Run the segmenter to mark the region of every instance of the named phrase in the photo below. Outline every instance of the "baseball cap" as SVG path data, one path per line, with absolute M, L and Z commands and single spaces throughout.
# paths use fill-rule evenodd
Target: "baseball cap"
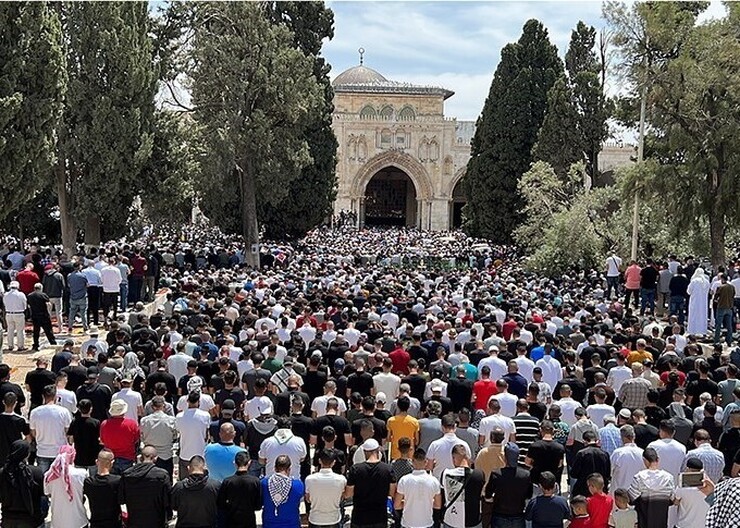
M 98 377 L 99 373 L 98 369 L 95 367 L 89 367 L 87 370 L 87 378 L 91 379 L 96 378 Z
M 283 365 L 286 366 L 292 366 L 294 363 L 293 358 L 287 355 L 283 362 Z
M 340 358 L 337 358 L 334 362 L 334 368 L 337 369 L 343 369 L 345 365 L 345 363 L 344 359 Z
M 367 440 L 360 446 L 362 447 L 363 451 L 374 451 L 379 449 L 380 447 L 379 443 L 378 443 L 375 439 L 371 438 Z
M 377 394 L 376 392 L 375 398 L 377 402 L 386 403 L 387 401 L 387 399 L 386 394 L 382 392 L 378 392 Z

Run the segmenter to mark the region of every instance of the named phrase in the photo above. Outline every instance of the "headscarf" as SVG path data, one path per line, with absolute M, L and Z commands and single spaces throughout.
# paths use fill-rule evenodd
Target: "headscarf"
M 697 280 L 705 281 L 709 282 L 708 281 L 707 277 L 703 268 L 699 267 L 697 267 L 697 268 L 692 276 L 692 280 L 699 279 Z
M 71 479 L 69 472 L 69 468 L 74 462 L 76 452 L 73 446 L 67 445 L 63 445 L 60 449 L 58 454 L 45 475 L 45 483 L 48 484 L 59 478 L 63 478 L 70 503 L 74 498 Z
M 123 359 L 123 365 L 121 370 L 123 375 L 130 375 L 134 379 L 138 377 L 145 378 L 144 372 L 139 365 L 139 360 L 137 354 L 134 352 L 128 352 Z
M 3 469 L 1 486 L 4 488 L 17 490 L 28 513 L 33 516 L 36 510 L 36 506 L 34 503 L 31 492 L 31 484 L 33 480 L 32 473 L 26 462 L 30 452 L 30 444 L 24 440 L 16 440 L 11 445 L 9 454 Z
M 274 514 L 277 518 L 278 515 L 278 507 L 287 502 L 292 486 L 292 477 L 280 473 L 276 473 L 268 478 L 268 491 L 275 506 Z

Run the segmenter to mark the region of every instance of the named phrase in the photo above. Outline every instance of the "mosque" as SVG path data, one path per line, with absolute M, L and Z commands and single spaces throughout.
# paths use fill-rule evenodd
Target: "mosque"
M 364 50 L 360 49 L 360 64 L 341 73 L 333 80 L 334 98 L 333 128 L 339 144 L 337 155 L 338 194 L 333 208 L 336 215 L 341 211 L 352 212 L 360 226 L 386 225 L 403 226 L 439 231 L 460 227 L 462 219 L 462 208 L 466 200 L 461 183 L 470 155 L 470 144 L 475 131 L 475 123 L 445 116 L 443 103 L 455 93 L 442 87 L 416 85 L 390 80 L 362 63 Z M 599 157 L 600 170 L 605 171 L 630 162 L 634 147 L 607 143 Z

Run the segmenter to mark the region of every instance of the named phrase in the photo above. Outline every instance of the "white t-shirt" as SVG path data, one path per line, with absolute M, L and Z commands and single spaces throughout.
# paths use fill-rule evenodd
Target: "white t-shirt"
M 678 507 L 678 516 L 676 522 L 676 528 L 691 528 L 704 526 L 709 507 L 706 501 L 706 497 L 699 489 L 691 487 L 686 487 L 682 488 L 677 488 L 675 492 L 675 498 L 680 500 Z
M 516 429 L 515 424 L 511 418 L 504 416 L 499 413 L 484 417 L 480 422 L 479 429 L 479 435 L 484 437 L 485 441 L 484 446 L 490 446 L 490 433 L 497 427 L 501 427 L 504 431 L 504 437 L 507 442 L 512 434 L 516 434 Z
M 290 430 L 278 430 L 274 436 L 265 439 L 261 444 L 258 455 L 260 459 L 266 459 L 266 465 L 265 470 L 268 477 L 275 473 L 274 463 L 277 457 L 281 455 L 287 455 L 291 461 L 291 477 L 298 479 L 300 478 L 300 464 L 302 459 L 306 457 L 308 453 L 306 445 L 303 439 L 293 435 Z
M 600 428 L 604 427 L 604 417 L 609 415 L 616 416 L 614 407 L 606 404 L 594 404 L 587 407 L 587 414 L 591 420 L 596 426 Z
M 659 460 L 659 467 L 672 475 L 676 480 L 678 475 L 681 471 L 686 453 L 686 447 L 682 444 L 674 439 L 659 439 L 650 443 L 648 447 L 654 448 L 658 454 Z
M 615 277 L 619 276 L 619 269 L 622 264 L 622 259 L 615 255 L 608 257 L 606 262 L 607 266 L 607 277 Z
M 432 518 L 434 497 L 441 493 L 440 481 L 422 470 L 415 470 L 410 474 L 404 475 L 397 483 L 397 492 L 404 495 L 404 507 L 401 522 L 401 526 L 405 528 L 428 528 L 434 524 Z
M 257 417 L 261 415 L 261 411 L 273 408 L 271 400 L 266 396 L 255 396 L 255 397 L 244 402 L 244 408 L 245 422 Z
M 577 421 L 575 414 L 575 410 L 580 407 L 583 407 L 580 403 L 572 398 L 568 397 L 569 398 L 562 398 L 556 402 L 560 407 L 562 415 L 562 420 L 571 426 Z
M 311 411 L 316 413 L 316 418 L 326 415 L 327 411 L 326 412 L 327 403 L 328 399 L 333 398 L 337 399 L 338 409 L 338 413 L 341 414 L 346 413 L 347 409 L 346 404 L 343 399 L 336 396 L 327 395 L 323 395 L 318 397 L 314 399 L 311 405 Z
M 462 445 L 465 447 L 468 457 L 473 456 L 467 443 L 459 438 L 453 433 L 446 433 L 440 439 L 433 441 L 430 445 L 426 455 L 427 459 L 434 461 L 434 466 L 431 473 L 438 479 L 441 477 L 442 473 L 445 469 L 450 469 L 454 468 L 454 464 L 452 460 L 452 449 L 457 445 Z
M 45 458 L 55 458 L 59 452 L 60 447 L 67 444 L 66 432 L 72 421 L 72 414 L 65 408 L 59 405 L 53 404 L 44 404 L 31 411 L 29 418 L 30 429 L 34 431 L 34 435 L 37 443 L 37 456 Z
M 500 404 L 500 413 L 506 417 L 513 418 L 516 414 L 516 405 L 518 398 L 514 395 L 508 392 L 496 394 L 490 397 L 489 401 L 493 399 L 497 400 Z
M 121 272 L 116 266 L 109 265 L 102 268 L 100 273 L 104 292 L 107 293 L 119 293 L 122 280 Z
M 607 377 L 607 384 L 613 389 L 616 394 L 618 394 L 621 387 L 624 382 L 632 377 L 632 373 L 631 368 L 624 365 L 621 366 L 616 366 L 609 370 Z
M 180 435 L 180 458 L 187 461 L 196 455 L 204 456 L 207 432 L 211 421 L 210 416 L 207 412 L 199 409 L 187 409 L 176 417 L 176 425 Z
M 346 478 L 342 475 L 337 474 L 331 469 L 321 469 L 321 470 L 306 477 L 305 484 L 305 492 L 309 495 L 311 506 L 309 516 L 309 523 L 320 526 L 335 525 L 339 523 L 341 518 L 340 506 L 342 497 L 346 484 Z
M 69 390 L 65 389 L 57 388 L 57 399 L 56 403 L 61 406 L 68 410 L 73 416 L 77 411 L 77 401 L 76 394 Z
M 382 372 L 377 374 L 373 377 L 373 381 L 376 394 L 379 392 L 383 392 L 389 400 L 397 399 L 401 382 L 401 378 L 395 374 Z
M 170 356 L 167 360 L 168 372 L 173 375 L 177 384 L 183 376 L 187 375 L 187 364 L 193 358 L 184 353 L 177 353 Z
M 199 409 L 204 411 L 209 412 L 215 407 L 215 403 L 212 397 L 207 394 L 201 393 L 199 403 Z M 178 399 L 177 406 L 177 411 L 182 412 L 188 409 L 187 395 L 183 395 Z
M 65 480 L 60 477 L 49 483 L 44 482 L 44 493 L 51 496 L 50 507 L 52 523 L 53 528 L 77 528 L 88 526 L 89 522 L 83 500 L 83 483 L 88 474 L 86 469 L 70 466 L 69 471 L 73 500 L 69 501 Z
M 141 394 L 129 388 L 124 388 L 112 396 L 112 400 L 120 399 L 126 402 L 128 406 L 127 411 L 124 416 L 131 419 L 137 423 L 139 418 L 137 410 L 139 406 L 143 407 L 143 402 Z

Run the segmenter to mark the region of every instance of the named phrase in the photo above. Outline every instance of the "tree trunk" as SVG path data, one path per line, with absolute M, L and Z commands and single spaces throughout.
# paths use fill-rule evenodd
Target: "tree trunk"
M 76 252 L 76 244 L 77 230 L 76 221 L 72 214 L 72 198 L 66 186 L 66 167 L 61 155 L 56 167 L 56 188 L 57 192 L 60 217 L 62 243 L 64 252 L 71 258 Z
M 711 259 L 715 274 L 719 266 L 723 266 L 726 264 L 725 257 L 725 221 L 724 214 L 720 211 L 718 207 L 711 207 L 709 214 L 710 240 L 711 242 Z
M 100 216 L 93 214 L 91 214 L 86 217 L 85 236 L 85 245 L 88 247 L 100 247 L 101 235 Z
M 241 206 L 241 214 L 242 234 L 245 242 L 246 260 L 247 264 L 256 269 L 259 269 L 259 234 L 257 218 L 256 193 L 256 185 L 253 165 L 249 159 L 245 159 L 241 166 L 237 165 L 234 170 L 240 184 Z

